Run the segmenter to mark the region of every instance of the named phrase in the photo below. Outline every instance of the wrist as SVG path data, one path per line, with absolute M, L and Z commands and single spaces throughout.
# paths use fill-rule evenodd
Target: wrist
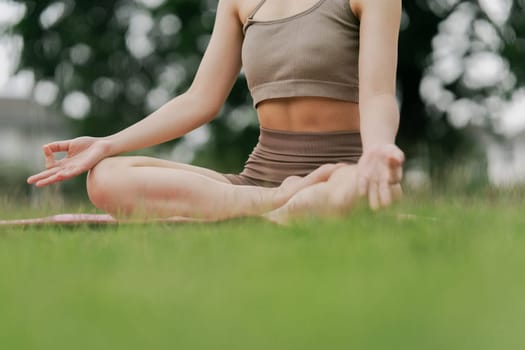
M 395 144 L 395 142 L 383 141 L 377 141 L 379 142 L 367 143 L 363 143 L 363 153 L 367 153 L 381 148 L 388 145 L 393 145 L 397 147 Z
M 101 149 L 105 157 L 108 157 L 116 155 L 120 153 L 117 148 L 117 144 L 113 138 L 109 137 L 104 137 L 97 140 L 97 144 Z

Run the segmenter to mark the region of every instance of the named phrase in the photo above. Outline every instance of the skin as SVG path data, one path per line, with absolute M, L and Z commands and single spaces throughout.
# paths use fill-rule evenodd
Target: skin
M 374 209 L 389 205 L 399 191 L 404 155 L 394 143 L 399 123 L 399 115 L 395 93 L 395 75 L 397 63 L 397 36 L 401 12 L 401 0 L 352 0 L 349 5 L 361 21 L 360 64 L 360 104 L 326 98 L 302 97 L 267 100 L 258 105 L 257 112 L 261 126 L 268 129 L 288 131 L 360 131 L 363 139 L 364 154 L 357 165 L 334 165 L 321 167 L 305 178 L 292 177 L 275 189 L 231 185 L 222 174 L 207 169 L 145 157 L 114 157 L 119 154 L 159 144 L 177 138 L 210 121 L 217 115 L 232 87 L 241 68 L 242 25 L 260 0 L 221 0 L 218 6 L 216 22 L 210 42 L 191 87 L 185 92 L 142 120 L 118 133 L 102 138 L 85 137 L 48 144 L 43 147 L 46 158 L 46 170 L 29 178 L 28 182 L 39 187 L 62 181 L 89 171 L 87 186 L 89 196 L 94 205 L 115 216 L 140 216 L 150 218 L 178 216 L 216 220 L 245 215 L 256 215 L 269 212 L 268 216 L 282 222 L 288 217 L 311 211 L 321 213 L 328 211 L 347 212 L 358 196 L 368 195 L 370 206 Z M 287 1 L 267 0 L 266 4 L 258 11 L 255 20 L 268 20 L 286 17 L 307 10 L 319 0 L 295 0 Z M 59 160 L 54 157 L 56 152 L 67 152 L 66 157 Z M 347 193 L 334 199 L 331 192 Z

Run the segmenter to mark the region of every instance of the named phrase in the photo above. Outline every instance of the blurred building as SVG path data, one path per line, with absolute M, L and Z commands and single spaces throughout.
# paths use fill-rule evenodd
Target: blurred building
M 59 139 L 65 138 L 70 134 L 68 126 L 63 119 L 48 110 L 35 102 L 27 99 L 9 98 L 0 98 L 0 178 L 10 177 L 16 173 L 30 173 L 42 169 L 44 162 L 41 150 L 41 146 L 46 143 Z

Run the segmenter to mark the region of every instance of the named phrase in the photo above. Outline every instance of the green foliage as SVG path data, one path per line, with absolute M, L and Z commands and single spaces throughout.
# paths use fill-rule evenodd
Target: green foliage
M 82 91 L 92 99 L 93 107 L 87 119 L 95 119 L 88 123 L 87 129 L 99 133 L 101 129 L 109 132 L 114 131 L 134 121 L 147 111 L 145 94 L 158 85 L 165 68 L 175 63 L 181 65 L 182 73 L 176 77 L 176 84 L 181 86 L 169 92 L 174 94 L 185 89 L 191 81 L 191 76 L 195 73 L 199 38 L 211 29 L 211 23 L 201 20 L 202 9 L 199 3 L 194 1 L 177 1 L 149 13 L 134 2 L 80 1 L 67 1 L 60 19 L 50 25 L 42 25 L 43 12 L 52 7 L 54 3 L 42 1 L 24 1 L 28 10 L 26 16 L 14 30 L 24 36 L 24 47 L 20 69 L 28 68 L 34 71 L 38 80 L 49 79 L 59 85 L 61 94 L 57 102 L 61 102 L 64 95 L 73 90 Z M 145 57 L 138 57 L 131 54 L 126 44 L 129 21 L 132 15 L 138 13 L 149 14 L 155 23 L 149 37 L 154 41 L 155 50 Z M 174 33 L 163 35 L 158 27 L 163 17 L 171 13 L 177 13 L 184 36 Z M 177 26 L 177 19 L 173 19 L 173 26 Z M 98 81 L 102 77 L 111 81 Z M 103 121 L 102 125 L 97 125 L 97 121 Z
M 437 32 L 440 19 L 428 6 L 426 1 L 404 1 L 405 16 L 403 26 L 400 35 L 398 73 L 398 87 L 401 100 L 401 122 L 399 136 L 399 141 L 403 149 L 410 151 L 420 143 L 433 143 L 438 142 L 452 131 L 446 123 L 439 129 L 447 129 L 443 134 L 435 135 L 436 121 L 429 119 L 419 92 L 420 83 L 427 65 L 427 59 L 432 50 L 431 43 Z
M 442 182 L 450 168 L 468 158 L 477 160 L 476 168 L 486 167 L 486 144 L 490 142 L 505 142 L 507 135 L 502 128 L 502 115 L 509 101 L 517 101 L 518 91 L 524 86 L 525 80 L 522 62 L 525 58 L 525 27 L 523 19 L 524 3 L 520 1 L 511 1 L 512 8 L 508 19 L 484 8 L 477 0 L 447 1 L 434 1 L 404 2 L 411 23 L 402 35 L 400 47 L 400 69 L 401 93 L 403 98 L 401 136 L 413 133 L 400 141 L 420 138 L 420 142 L 404 145 L 404 148 L 420 156 L 427 155 L 428 171 L 437 182 Z M 422 94 L 423 102 L 414 95 L 405 95 L 405 85 L 411 85 L 410 94 Z M 426 118 L 418 113 L 425 110 Z M 412 61 L 407 56 L 419 57 Z M 404 41 L 404 35 L 410 39 Z M 501 0 L 500 6 L 505 6 Z
M 66 96 L 73 91 L 81 92 L 89 98 L 91 105 L 88 115 L 74 123 L 78 134 L 105 135 L 121 129 L 140 119 L 161 104 L 151 95 L 152 90 L 161 94 L 161 101 L 185 91 L 190 85 L 205 47 L 214 22 L 215 1 L 169 1 L 150 9 L 136 1 L 68 1 L 62 2 L 40 1 L 19 1 L 27 7 L 26 15 L 13 31 L 24 38 L 24 46 L 19 69 L 29 69 L 35 73 L 37 81 L 45 80 L 53 82 L 60 89 L 55 105 L 60 110 Z M 229 105 L 235 106 L 247 102 L 247 94 L 241 77 L 229 98 Z M 53 21 L 48 19 L 51 8 L 59 12 L 59 17 Z M 223 124 L 219 118 L 217 129 L 221 129 Z M 144 29 L 144 37 L 136 34 Z M 132 47 L 147 47 L 141 51 Z M 228 113 L 228 106 L 223 112 Z
M 505 40 L 505 45 L 503 51 L 503 55 L 508 58 L 512 70 L 520 82 L 525 82 L 525 67 L 523 63 L 525 60 L 525 17 L 523 14 L 525 11 L 525 1 L 521 0 L 517 0 L 513 2 L 513 6 L 509 22 L 505 29 L 503 36 Z

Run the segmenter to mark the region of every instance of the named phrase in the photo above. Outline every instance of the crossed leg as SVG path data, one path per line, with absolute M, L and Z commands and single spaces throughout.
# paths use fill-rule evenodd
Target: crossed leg
M 357 184 L 357 166 L 353 165 L 337 165 L 333 170 L 326 182 L 319 182 L 303 189 L 296 193 L 285 205 L 262 215 L 274 223 L 284 224 L 294 219 L 314 216 L 323 217 L 335 217 L 348 214 L 357 201 L 359 200 Z M 394 200 L 398 200 L 402 195 L 401 185 L 392 185 Z M 291 180 L 288 184 L 292 184 Z
M 296 193 L 304 188 L 327 180 L 335 168 L 335 165 L 325 165 L 304 178 L 294 177 L 290 178 L 277 188 L 267 188 L 252 186 L 233 186 L 222 174 L 203 168 L 147 157 L 115 157 L 103 160 L 89 172 L 87 180 L 88 195 L 95 206 L 116 217 L 148 219 L 159 219 L 176 217 L 203 220 L 220 220 L 235 217 L 260 215 L 282 206 Z

